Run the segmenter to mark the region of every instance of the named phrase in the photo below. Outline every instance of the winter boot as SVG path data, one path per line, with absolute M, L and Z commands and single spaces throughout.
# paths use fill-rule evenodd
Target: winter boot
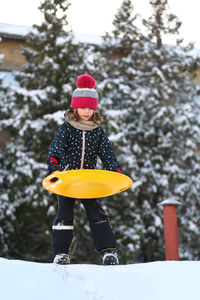
M 111 250 L 108 249 L 108 250 L 103 251 L 102 254 L 102 259 L 103 265 L 118 265 L 119 263 L 117 252 L 115 249 Z
M 54 258 L 53 263 L 62 265 L 69 264 L 70 264 L 70 259 L 68 254 L 60 253 L 62 254 L 57 254 Z

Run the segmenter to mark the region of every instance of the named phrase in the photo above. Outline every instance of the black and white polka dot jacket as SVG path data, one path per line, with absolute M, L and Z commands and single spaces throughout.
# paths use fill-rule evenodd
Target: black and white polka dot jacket
M 114 171 L 120 169 L 120 166 L 112 149 L 112 146 L 102 127 L 98 126 L 98 127 L 90 131 L 77 129 L 67 122 L 64 122 L 58 131 L 49 147 L 48 160 L 49 162 L 50 157 L 55 157 L 58 162 L 59 168 L 62 172 L 63 170 L 84 169 L 95 169 L 97 161 L 97 156 L 101 159 L 104 169 Z

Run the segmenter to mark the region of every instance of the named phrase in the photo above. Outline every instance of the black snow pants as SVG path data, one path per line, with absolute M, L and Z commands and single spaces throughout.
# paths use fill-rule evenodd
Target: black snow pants
M 91 231 L 92 236 L 96 250 L 100 252 L 105 249 L 110 248 L 116 248 L 116 243 L 112 229 L 108 218 L 105 212 L 97 199 L 85 199 L 81 200 L 62 196 L 58 195 L 58 211 L 52 227 L 53 231 L 52 233 L 54 254 L 64 253 L 68 253 L 69 249 L 73 236 L 73 230 L 74 208 L 75 201 L 81 201 L 85 209 L 86 213 L 89 223 Z

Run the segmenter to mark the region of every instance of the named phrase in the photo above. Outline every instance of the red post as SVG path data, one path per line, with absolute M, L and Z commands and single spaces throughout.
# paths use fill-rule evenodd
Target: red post
M 161 203 L 163 207 L 163 217 L 164 229 L 165 249 L 165 259 L 168 260 L 175 260 L 175 261 L 179 260 L 178 241 L 178 236 L 177 215 L 177 207 L 180 203 L 176 201 L 172 200 L 166 200 Z

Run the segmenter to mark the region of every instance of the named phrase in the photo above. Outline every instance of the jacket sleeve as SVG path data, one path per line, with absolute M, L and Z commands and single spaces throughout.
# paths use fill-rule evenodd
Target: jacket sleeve
M 100 135 L 100 140 L 98 150 L 98 155 L 101 160 L 103 164 L 104 169 L 112 171 L 116 171 L 121 168 L 120 167 L 119 163 L 113 151 L 111 142 L 109 140 L 103 129 L 103 128 L 100 127 L 101 132 Z
M 58 160 L 58 164 L 60 162 L 63 155 L 64 151 L 68 138 L 68 131 L 65 123 L 63 123 L 60 127 L 58 131 L 54 137 L 49 147 L 48 156 L 48 160 L 50 157 L 54 157 Z

